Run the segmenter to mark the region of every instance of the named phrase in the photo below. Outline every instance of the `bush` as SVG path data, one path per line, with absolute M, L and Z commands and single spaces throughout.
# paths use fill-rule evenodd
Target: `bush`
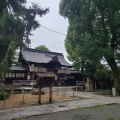
M 9 96 L 10 98 L 10 94 L 9 94 L 5 92 L 0 92 L 0 100 L 4 100 L 4 98 L 6 93 L 6 96 L 5 101 Z
M 100 71 L 96 71 L 95 75 L 94 73 L 94 78 L 97 80 L 104 80 L 107 76 L 108 78 L 108 74 L 107 71 L 103 70 L 98 70 Z
M 110 89 L 106 90 L 105 90 L 98 93 L 98 94 L 102 95 L 106 95 L 104 96 L 108 95 L 112 96 L 112 90 L 108 90 Z
M 102 90 L 103 88 L 103 87 L 106 83 L 106 79 L 108 78 L 108 74 L 107 71 L 103 70 L 99 70 L 95 72 L 94 77 L 97 81 L 101 88 Z

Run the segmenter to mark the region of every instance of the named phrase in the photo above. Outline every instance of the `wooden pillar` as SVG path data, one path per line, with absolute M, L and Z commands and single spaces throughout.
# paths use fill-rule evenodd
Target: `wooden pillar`
M 41 104 L 41 85 L 39 85 L 39 104 Z
M 24 103 L 25 98 L 24 100 L 25 95 L 25 92 L 23 87 L 22 89 L 23 99 L 23 105 Z
M 32 80 L 34 80 L 34 71 L 32 74 Z
M 49 92 L 49 103 L 53 102 L 52 101 L 52 85 L 50 85 Z

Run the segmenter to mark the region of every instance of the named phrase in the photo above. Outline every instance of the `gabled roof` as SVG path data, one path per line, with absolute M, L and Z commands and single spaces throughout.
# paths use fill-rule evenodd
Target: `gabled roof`
M 52 61 L 56 60 L 62 65 L 60 66 L 71 67 L 73 66 L 69 64 L 64 58 L 63 54 L 61 53 L 52 52 L 46 51 L 37 50 L 35 49 L 26 48 L 21 51 L 22 55 L 22 57 L 25 61 L 35 63 L 41 63 L 39 64 L 44 63 L 50 63 Z

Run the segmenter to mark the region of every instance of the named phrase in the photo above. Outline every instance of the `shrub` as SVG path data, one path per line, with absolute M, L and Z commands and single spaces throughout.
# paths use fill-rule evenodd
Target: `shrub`
M 9 94 L 5 92 L 0 92 L 0 100 L 4 100 L 4 98 L 6 93 L 6 98 L 5 99 L 6 99 L 11 96 L 9 95 L 11 94 Z
M 95 72 L 94 77 L 98 82 L 101 87 L 102 90 L 103 88 L 103 87 L 106 83 L 106 79 L 108 76 L 108 75 L 107 71 L 103 70 L 99 70 Z
M 98 93 L 98 94 L 103 95 L 108 95 L 112 96 L 112 90 L 108 90 L 110 89 L 106 90 L 105 90 Z

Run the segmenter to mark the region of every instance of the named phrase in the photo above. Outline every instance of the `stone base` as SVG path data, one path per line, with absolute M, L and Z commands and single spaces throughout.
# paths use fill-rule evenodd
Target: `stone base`
M 93 91 L 93 85 L 85 85 L 86 87 L 85 91 Z

